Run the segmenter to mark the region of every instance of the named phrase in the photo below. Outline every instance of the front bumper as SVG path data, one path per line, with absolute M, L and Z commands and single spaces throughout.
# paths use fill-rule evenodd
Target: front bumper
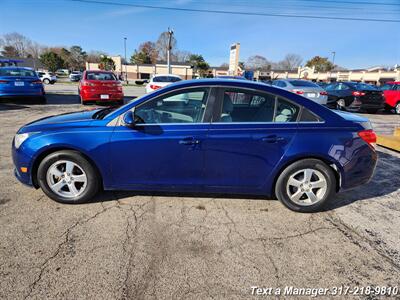
M 31 172 L 32 170 L 32 158 L 21 151 L 21 150 L 22 145 L 19 149 L 16 149 L 14 145 L 14 141 L 13 139 L 12 150 L 12 156 L 13 162 L 15 167 L 14 172 L 15 177 L 22 183 L 29 186 L 33 187 L 32 176 Z M 27 168 L 27 172 L 23 172 L 21 171 L 21 167 L 23 167 Z

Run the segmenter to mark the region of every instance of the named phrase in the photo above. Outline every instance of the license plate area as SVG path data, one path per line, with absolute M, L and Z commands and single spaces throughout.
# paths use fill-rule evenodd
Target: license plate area
M 24 82 L 18 82 L 18 81 L 13 84 L 16 86 L 24 86 Z
M 101 96 L 100 94 L 100 99 L 105 99 L 103 100 L 109 99 L 109 95 L 106 95 L 102 94 Z

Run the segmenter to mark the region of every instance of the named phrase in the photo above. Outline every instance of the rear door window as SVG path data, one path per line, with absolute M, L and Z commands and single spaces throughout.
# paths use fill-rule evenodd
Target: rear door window
M 172 76 L 157 76 L 153 78 L 153 82 L 166 82 L 171 83 L 181 81 L 182 79 L 178 77 Z

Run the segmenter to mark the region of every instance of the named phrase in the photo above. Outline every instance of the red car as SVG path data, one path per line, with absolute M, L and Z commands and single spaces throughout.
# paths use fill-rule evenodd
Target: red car
M 381 87 L 381 88 L 384 92 L 386 108 L 389 110 L 394 109 L 396 114 L 400 114 L 400 81 L 396 82 L 388 82 Z
M 80 97 L 82 105 L 85 105 L 89 103 L 98 102 L 117 102 L 122 105 L 124 96 L 121 82 L 117 78 L 114 73 L 109 71 L 90 70 L 84 72 L 81 80 L 79 84 L 78 93 Z

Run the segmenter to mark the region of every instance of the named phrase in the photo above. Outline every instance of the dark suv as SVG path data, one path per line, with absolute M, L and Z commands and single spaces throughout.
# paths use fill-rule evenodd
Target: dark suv
M 327 106 L 331 108 L 335 108 L 343 110 L 356 111 L 366 111 L 369 113 L 375 113 L 384 107 L 385 101 L 382 91 L 374 86 L 368 84 L 355 82 L 336 82 L 329 85 L 325 88 L 328 94 L 328 101 Z

